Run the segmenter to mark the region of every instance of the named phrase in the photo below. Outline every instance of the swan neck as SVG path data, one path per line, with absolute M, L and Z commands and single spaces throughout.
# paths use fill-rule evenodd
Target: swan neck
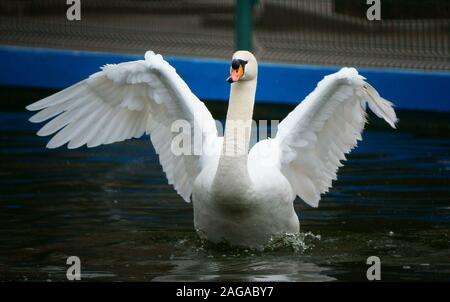
M 238 82 L 231 85 L 229 104 L 226 120 L 224 135 L 223 155 L 235 157 L 247 156 L 250 142 L 251 129 L 255 97 L 256 89 L 256 80 L 252 80 L 252 81 Z
M 256 80 L 253 81 L 239 82 L 232 84 L 230 93 L 229 104 L 225 127 L 222 151 L 216 176 L 230 185 L 237 181 L 241 187 L 249 179 L 247 167 L 247 160 L 250 141 L 254 103 L 256 90 Z

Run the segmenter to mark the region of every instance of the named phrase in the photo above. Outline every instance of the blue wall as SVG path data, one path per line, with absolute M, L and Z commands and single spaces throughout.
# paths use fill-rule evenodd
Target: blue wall
M 117 63 L 132 60 L 142 59 L 144 56 L 106 53 L 28 48 L 10 47 L 0 47 L 0 85 L 48 88 L 64 88 L 82 79 L 99 70 L 99 67 L 107 63 Z M 388 69 L 358 69 L 379 92 L 382 96 L 394 102 L 397 108 L 445 111 L 450 111 L 450 72 L 432 72 Z M 297 104 L 314 88 L 319 80 L 328 74 L 337 71 L 338 67 L 325 67 L 302 65 L 288 65 L 282 64 L 260 63 L 257 97 L 258 102 Z M 202 59 L 175 57 L 166 57 L 199 98 L 205 100 L 228 100 L 229 86 L 225 80 L 229 72 L 229 60 Z

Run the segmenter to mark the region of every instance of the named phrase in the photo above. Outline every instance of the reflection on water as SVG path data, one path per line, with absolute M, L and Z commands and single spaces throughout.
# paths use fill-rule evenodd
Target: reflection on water
M 80 256 L 83 280 L 152 280 L 156 281 L 179 280 L 316 281 L 341 280 L 365 280 L 367 256 L 376 255 L 382 259 L 382 280 L 450 280 L 450 181 L 450 140 L 446 120 L 437 122 L 437 129 L 424 131 L 422 127 L 406 126 L 395 132 L 385 128 L 369 127 L 360 146 L 351 155 L 332 191 L 324 196 L 319 209 L 312 209 L 298 201 L 296 206 L 301 222 L 303 237 L 298 241 L 261 252 L 214 247 L 198 239 L 193 228 L 192 206 L 183 202 L 167 183 L 154 152 L 147 138 L 92 149 L 68 150 L 63 148 L 55 150 L 45 150 L 46 139 L 34 136 L 38 126 L 27 123 L 28 113 L 0 113 L 1 152 L 0 173 L 0 280 L 65 280 L 66 258 L 72 255 Z

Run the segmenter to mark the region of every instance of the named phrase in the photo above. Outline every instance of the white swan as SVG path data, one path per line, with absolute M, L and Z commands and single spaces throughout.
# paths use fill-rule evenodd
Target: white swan
M 345 156 L 357 143 L 366 122 L 366 104 L 378 116 L 395 128 L 397 119 L 391 103 L 385 100 L 352 68 L 344 68 L 320 81 L 316 89 L 280 123 L 276 137 L 258 142 L 249 152 L 250 130 L 256 89 L 258 68 L 256 58 L 248 51 L 238 51 L 233 56 L 230 72 L 231 89 L 224 137 L 219 137 L 214 120 L 204 104 L 194 95 L 172 67 L 161 56 L 148 51 L 144 60 L 104 66 L 101 71 L 64 90 L 28 106 L 27 110 L 42 110 L 30 118 L 30 122 L 41 122 L 52 118 L 37 134 L 43 136 L 56 133 L 46 147 L 55 148 L 67 143 L 69 148 L 75 148 L 85 145 L 91 147 L 139 137 L 148 132 L 169 182 L 186 202 L 193 201 L 195 226 L 200 236 L 214 242 L 226 241 L 233 245 L 261 249 L 273 236 L 299 232 L 299 221 L 293 206 L 296 195 L 311 206 L 317 207 L 322 193 L 328 191 Z M 188 121 L 194 133 L 200 133 L 201 142 L 200 149 L 211 151 L 177 155 L 172 151 L 171 142 L 178 133 L 170 131 L 172 123 L 178 120 Z M 236 130 L 245 130 L 244 135 L 236 135 Z

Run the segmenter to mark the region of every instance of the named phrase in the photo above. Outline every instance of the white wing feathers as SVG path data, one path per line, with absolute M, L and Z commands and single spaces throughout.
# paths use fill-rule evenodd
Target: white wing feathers
M 275 141 L 278 149 L 280 169 L 289 181 L 296 194 L 307 203 L 316 208 L 319 202 L 321 193 L 327 192 L 336 176 L 338 168 L 342 166 L 341 161 L 346 159 L 345 154 L 350 152 L 361 138 L 361 133 L 366 122 L 366 104 L 378 116 L 395 128 L 397 119 L 391 103 L 381 98 L 374 88 L 364 81 L 354 68 L 343 68 L 338 72 L 325 77 L 318 85 L 316 89 L 302 102 L 280 123 Z
M 68 143 L 68 148 L 75 148 L 85 145 L 93 147 L 103 144 L 108 144 L 142 136 L 146 132 L 151 135 L 151 139 L 169 182 L 185 200 L 189 202 L 192 189 L 192 182 L 201 170 L 199 155 L 174 155 L 171 149 L 173 134 L 170 127 L 174 121 L 181 119 L 189 122 L 192 132 L 202 133 L 203 143 L 215 143 L 217 132 L 213 118 L 205 106 L 190 90 L 184 81 L 179 77 L 174 68 L 167 63 L 161 56 L 149 51 L 143 60 L 104 66 L 101 71 L 66 89 L 28 106 L 28 110 L 41 110 L 29 119 L 33 122 L 40 122 L 51 119 L 46 125 L 39 130 L 38 135 L 45 136 L 55 134 L 46 147 L 55 148 Z

